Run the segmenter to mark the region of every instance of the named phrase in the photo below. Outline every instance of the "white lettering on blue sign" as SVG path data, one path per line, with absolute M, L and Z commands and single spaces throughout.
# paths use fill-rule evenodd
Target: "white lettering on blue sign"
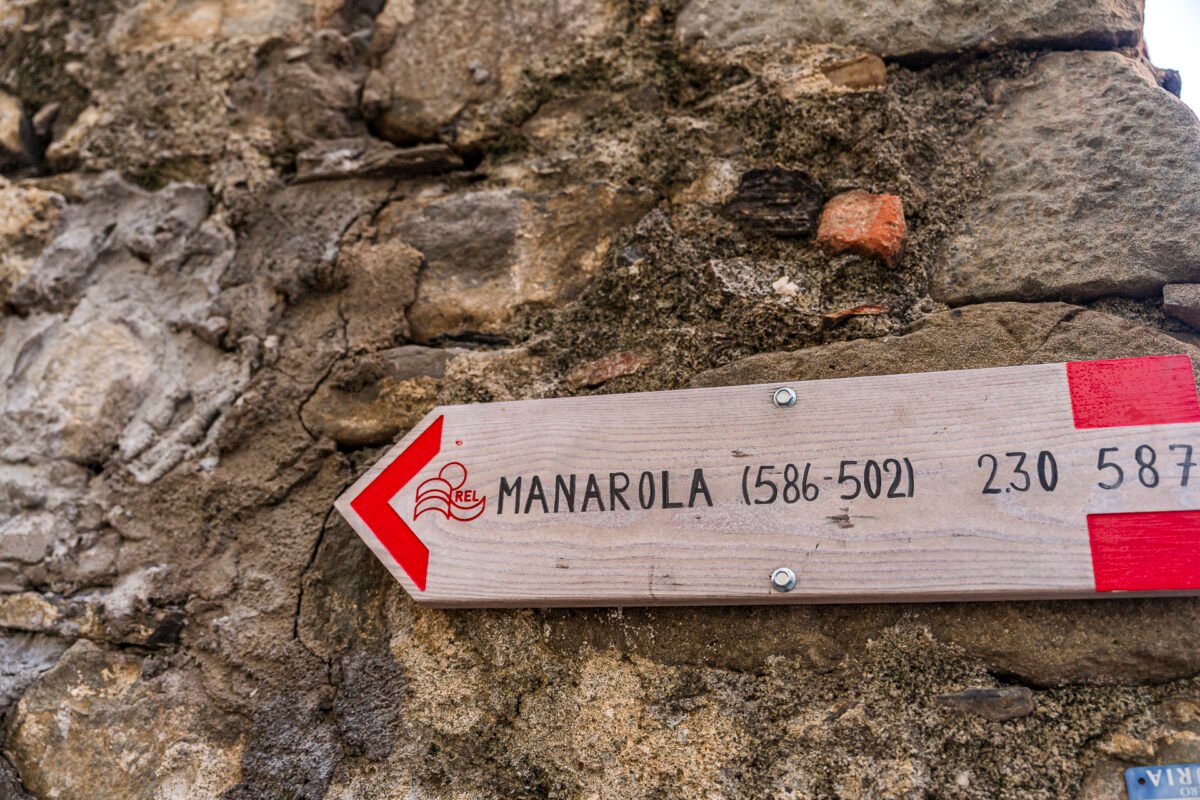
M 1200 798 L 1200 764 L 1183 764 L 1179 765 L 1161 765 L 1129 768 L 1125 772 L 1126 784 L 1129 800 L 1179 800 L 1183 798 Z

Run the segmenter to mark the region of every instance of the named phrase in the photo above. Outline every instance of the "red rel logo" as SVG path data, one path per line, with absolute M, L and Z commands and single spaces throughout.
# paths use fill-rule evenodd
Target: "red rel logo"
M 486 505 L 486 497 L 480 497 L 475 490 L 462 488 L 467 480 L 467 469 L 461 462 L 453 461 L 443 466 L 436 477 L 424 481 L 417 487 L 413 517 L 415 520 L 428 511 L 435 511 L 442 514 L 445 518 L 466 522 L 477 518 L 484 512 Z

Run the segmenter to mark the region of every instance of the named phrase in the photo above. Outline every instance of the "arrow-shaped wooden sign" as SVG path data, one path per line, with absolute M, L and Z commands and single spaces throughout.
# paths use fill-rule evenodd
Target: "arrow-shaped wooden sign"
M 418 602 L 447 606 L 634 605 L 1088 597 L 1119 592 L 1187 592 L 1200 589 L 1200 409 L 1191 361 L 1186 355 L 721 388 L 440 407 L 432 412 L 336 502 L 336 507 Z

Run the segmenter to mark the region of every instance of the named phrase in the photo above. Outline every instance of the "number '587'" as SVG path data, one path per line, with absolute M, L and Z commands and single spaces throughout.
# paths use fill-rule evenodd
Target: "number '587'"
M 1128 470 L 1143 487 L 1154 488 L 1160 484 L 1160 475 L 1157 465 L 1157 452 L 1149 445 L 1143 444 L 1135 448 L 1131 464 L 1127 453 L 1123 457 L 1119 447 L 1107 447 L 1099 449 L 1097 459 L 1097 470 L 1104 475 L 1097 485 L 1102 489 L 1115 490 L 1126 481 Z M 1185 444 L 1173 444 L 1168 446 L 1168 451 L 1181 454 L 1181 460 L 1175 464 L 1181 469 L 1180 487 L 1188 486 L 1191 468 L 1198 465 L 1193 459 L 1193 446 Z

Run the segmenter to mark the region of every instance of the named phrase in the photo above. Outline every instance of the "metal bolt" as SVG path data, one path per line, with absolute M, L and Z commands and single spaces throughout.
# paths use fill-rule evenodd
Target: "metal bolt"
M 774 570 L 771 576 L 771 587 L 780 592 L 789 592 L 795 587 L 797 579 L 795 573 L 789 568 L 785 567 L 781 567 Z
M 781 408 L 794 406 L 797 400 L 797 396 L 794 390 L 788 387 L 782 387 L 775 390 L 772 396 L 772 400 L 775 406 Z

